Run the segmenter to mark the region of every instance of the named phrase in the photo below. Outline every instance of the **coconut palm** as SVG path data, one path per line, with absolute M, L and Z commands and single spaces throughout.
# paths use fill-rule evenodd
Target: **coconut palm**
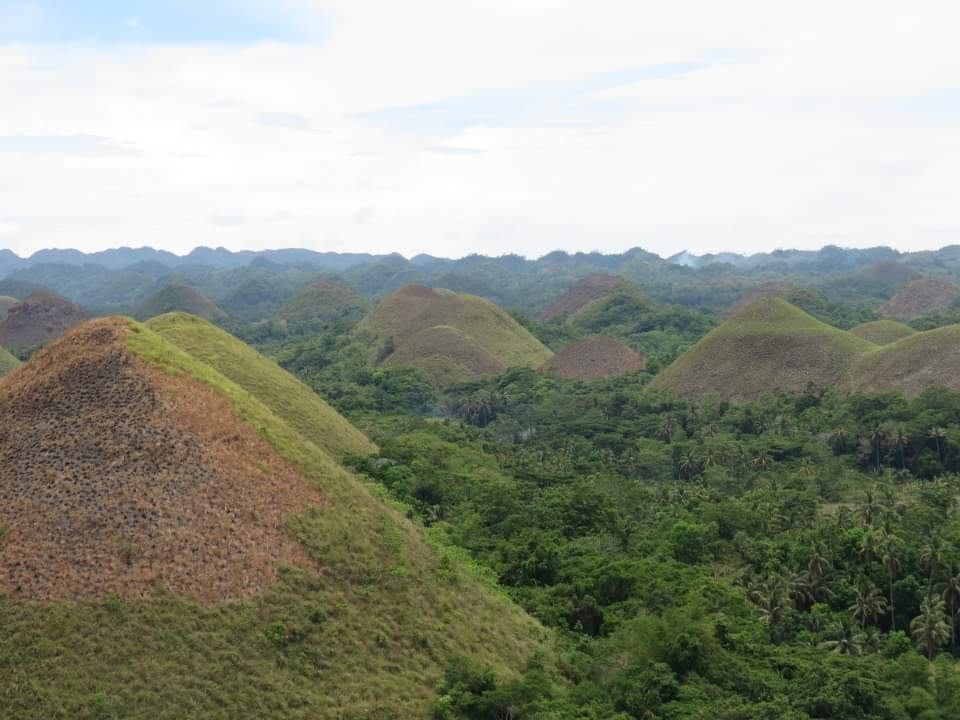
M 808 571 L 811 577 L 817 580 L 821 579 L 828 573 L 831 568 L 831 560 L 827 549 L 821 542 L 814 549 L 808 564 Z
M 863 649 L 861 633 L 860 635 L 849 622 L 842 620 L 834 625 L 831 635 L 832 639 L 820 642 L 819 647 L 827 650 L 834 654 L 855 655 L 860 655 Z
M 942 597 L 947 609 L 951 627 L 951 636 L 950 641 L 953 646 L 956 634 L 956 623 L 957 613 L 960 608 L 960 573 L 955 573 L 952 566 L 943 587 Z
M 899 454 L 901 463 L 901 469 L 906 469 L 905 458 L 905 451 L 909 444 L 911 439 L 903 426 L 897 426 L 890 432 L 890 439 L 892 444 Z
M 869 567 L 872 562 L 877 556 L 880 550 L 881 544 L 880 534 L 876 531 L 872 529 L 867 529 L 864 534 L 859 550 L 859 555 L 865 566 Z
M 943 560 L 944 552 L 944 544 L 940 534 L 933 534 L 919 556 L 919 562 L 921 567 L 929 572 L 928 579 L 927 601 L 929 602 L 933 593 L 934 578 L 939 567 Z
M 860 512 L 866 526 L 871 527 L 882 512 L 882 507 L 874 495 L 872 491 L 868 490 L 865 494 L 864 500 L 860 507 Z
M 886 601 L 879 589 L 872 585 L 868 585 L 858 591 L 854 602 L 849 609 L 854 620 L 858 622 L 861 628 L 865 628 L 868 624 L 877 620 L 886 608 Z
M 881 562 L 887 574 L 889 600 L 888 605 L 890 616 L 890 631 L 895 630 L 894 582 L 901 565 L 897 555 L 896 538 L 891 535 L 886 535 L 884 539 L 882 550 Z
M 951 631 L 946 619 L 943 600 L 938 598 L 931 600 L 929 598 L 924 600 L 921 606 L 921 614 L 912 621 L 910 626 L 912 639 L 921 648 L 928 658 L 932 660 L 935 651 L 949 640 Z
M 944 448 L 946 436 L 947 434 L 945 429 L 941 427 L 933 427 L 927 432 L 928 437 L 935 441 L 939 459 L 942 464 L 944 461 Z
M 880 457 L 881 447 L 884 443 L 887 437 L 887 431 L 882 425 L 877 424 L 868 431 L 868 438 L 874 451 L 875 461 L 875 469 L 879 474 L 880 466 Z
M 839 427 L 832 430 L 829 434 L 829 441 L 834 454 L 840 454 L 847 450 L 849 438 L 849 433 L 847 429 L 843 427 Z

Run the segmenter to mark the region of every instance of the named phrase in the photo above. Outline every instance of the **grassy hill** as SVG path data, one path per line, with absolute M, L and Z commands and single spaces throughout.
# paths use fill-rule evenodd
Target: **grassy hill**
M 850 329 L 851 333 L 861 338 L 878 345 L 886 345 L 914 334 L 915 330 L 906 324 L 891 320 L 878 320 L 859 325 Z
M 337 457 L 342 457 L 347 454 L 369 454 L 377 450 L 368 439 L 304 384 L 274 363 L 228 333 L 206 321 L 184 313 L 172 313 L 152 319 L 145 325 L 164 339 L 220 372 L 259 400 L 311 442 Z
M 877 347 L 867 341 L 821 322 L 781 299 L 775 297 L 758 300 L 739 311 L 697 343 L 655 378 L 652 386 L 671 390 L 681 396 L 697 396 L 713 392 L 732 400 L 754 399 L 765 393 L 777 391 L 792 392 L 802 391 L 810 383 L 823 387 L 836 387 L 846 382 L 856 358 Z
M 0 457 L 28 460 L 23 474 L 0 462 L 0 523 L 5 528 L 0 544 L 0 613 L 5 620 L 0 638 L 2 716 L 21 718 L 421 718 L 449 660 L 464 655 L 489 664 L 506 677 L 518 672 L 531 653 L 547 648 L 544 630 L 443 551 L 432 549 L 419 530 L 373 495 L 330 456 L 254 394 L 144 325 L 115 318 L 87 323 L 37 355 L 23 371 L 0 381 L 0 403 L 6 422 L 0 429 Z M 224 603 L 217 598 L 243 575 L 224 585 L 204 580 L 221 574 L 220 566 L 209 567 L 210 546 L 225 552 L 225 568 L 247 557 L 252 567 L 265 567 L 263 555 L 274 552 L 278 542 L 259 543 L 272 532 L 296 551 L 268 586 Z M 31 600 L 33 586 L 10 582 L 24 562 L 53 589 L 74 577 L 85 591 Z M 184 551 L 157 553 L 157 548 L 205 523 L 221 529 Z M 73 543 L 56 544 L 55 530 L 77 526 L 73 514 L 83 510 L 89 530 L 79 556 Z M 290 513 L 279 526 L 272 519 L 293 491 L 298 502 L 306 491 L 319 498 Z M 186 566 L 202 576 L 179 573 L 181 592 L 165 591 L 162 577 Z M 59 462 L 37 455 L 44 447 L 62 454 Z M 33 483 L 46 491 L 7 497 Z M 277 508 L 258 497 L 264 491 L 276 498 Z M 167 463 L 162 474 L 149 469 L 156 462 Z M 84 562 L 84 552 L 103 560 Z M 247 368 L 238 377 L 261 371 Z
M 439 382 L 454 382 L 516 366 L 537 367 L 551 356 L 552 352 L 499 307 L 480 297 L 416 285 L 409 285 L 388 295 L 357 327 L 358 336 L 374 348 L 384 363 L 405 364 L 419 367 L 429 373 Z
M 369 308 L 369 302 L 353 289 L 339 282 L 326 280 L 313 284 L 301 291 L 285 303 L 276 314 L 276 319 L 288 322 L 292 325 L 315 325 L 319 327 L 329 326 L 341 321 L 355 322 L 363 318 Z
M 608 274 L 592 274 L 579 280 L 562 294 L 536 318 L 541 322 L 548 322 L 552 320 L 565 320 L 579 311 L 589 304 L 605 296 L 627 282 L 622 277 Z
M 871 352 L 857 362 L 854 373 L 846 384 L 845 390 L 868 393 L 890 391 L 899 391 L 908 396 L 916 395 L 928 388 L 939 386 L 960 389 L 960 326 L 954 325 L 907 336 Z
M 646 365 L 644 357 L 620 341 L 610 337 L 594 336 L 568 346 L 556 354 L 540 367 L 541 372 L 568 379 L 589 380 L 616 376 L 645 369 Z
M 0 377 L 2 377 L 18 367 L 20 365 L 20 361 L 14 356 L 2 347 L 0 347 Z
M 948 281 L 930 278 L 925 278 L 911 282 L 903 287 L 889 300 L 878 309 L 878 313 L 883 317 L 901 320 L 910 320 L 950 309 L 960 300 L 960 286 Z
M 183 285 L 170 285 L 147 299 L 139 308 L 136 313 L 136 317 L 141 320 L 147 320 L 153 317 L 172 312 L 181 312 L 188 313 L 207 320 L 217 320 L 226 317 L 226 313 L 210 300 L 194 288 Z

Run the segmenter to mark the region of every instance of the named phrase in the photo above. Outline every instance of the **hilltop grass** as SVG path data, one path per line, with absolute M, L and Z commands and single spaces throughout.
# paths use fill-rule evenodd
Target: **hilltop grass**
M 303 436 L 322 449 L 339 458 L 349 454 L 368 454 L 376 452 L 376 446 L 303 383 L 271 361 L 228 333 L 206 321 L 184 313 L 173 313 L 154 318 L 147 322 L 146 326 L 176 346 L 215 369 L 256 397 Z
M 905 324 L 894 320 L 878 320 L 859 325 L 850 329 L 850 333 L 877 345 L 886 345 L 916 333 L 916 330 Z
M 276 584 L 259 597 L 207 607 L 162 592 L 148 600 L 28 603 L 0 594 L 3 631 L 0 635 L 0 718 L 36 719 L 109 718 L 396 718 L 425 717 L 427 705 L 448 661 L 463 654 L 491 665 L 505 677 L 517 674 L 530 654 L 546 648 L 548 636 L 541 627 L 449 554 L 430 547 L 421 530 L 372 495 L 359 481 L 246 390 L 141 324 L 130 322 L 127 339 L 130 350 L 171 375 L 187 373 L 234 402 L 237 413 L 327 496 L 331 504 L 289 519 L 288 529 L 320 567 L 319 573 L 284 567 Z
M 707 335 L 656 377 L 651 385 L 671 390 L 681 396 L 695 396 L 714 393 L 731 400 L 754 399 L 766 393 L 803 391 L 809 384 L 822 387 L 835 387 L 845 383 L 856 359 L 876 348 L 872 343 L 821 322 L 780 298 L 766 298 L 752 303 Z
M 20 364 L 20 362 L 17 358 L 4 348 L 0 347 L 0 377 L 2 377 L 16 369 Z
M 226 313 L 209 299 L 193 288 L 182 285 L 172 285 L 163 289 L 146 300 L 137 311 L 136 315 L 137 319 L 143 321 L 164 314 L 174 312 L 185 312 L 209 320 L 220 319 L 226 317 Z
M 495 304 L 477 296 L 456 293 L 445 289 L 430 289 L 418 286 L 407 286 L 386 297 L 357 327 L 357 337 L 377 353 L 393 342 L 394 348 L 380 359 L 390 362 L 409 365 L 425 370 L 438 383 L 466 379 L 480 367 L 487 374 L 509 367 L 538 367 L 552 356 L 552 352 L 529 332 Z M 451 343 L 451 333 L 456 333 L 461 343 Z M 430 337 L 442 339 L 439 345 L 425 340 Z

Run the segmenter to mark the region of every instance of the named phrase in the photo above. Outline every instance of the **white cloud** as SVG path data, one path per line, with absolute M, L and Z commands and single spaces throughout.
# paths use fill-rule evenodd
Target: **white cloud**
M 237 248 L 302 244 L 339 249 L 463 254 L 469 251 L 543 253 L 558 247 L 617 251 L 637 244 L 657 252 L 767 249 L 778 246 L 817 247 L 825 243 L 929 247 L 960 241 L 960 194 L 955 179 L 960 173 L 960 49 L 952 36 L 960 11 L 952 2 L 788 2 L 784 0 L 523 2 L 300 0 L 330 27 L 324 43 L 233 47 L 0 47 L 0 213 L 15 207 L 18 250 L 67 245 L 93 249 L 124 244 L 154 244 L 182 252 L 201 242 Z

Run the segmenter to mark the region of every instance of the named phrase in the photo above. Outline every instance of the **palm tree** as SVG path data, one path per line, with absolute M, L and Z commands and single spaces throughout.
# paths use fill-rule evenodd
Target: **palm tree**
M 822 543 L 817 545 L 814 549 L 808 565 L 808 571 L 811 577 L 817 580 L 822 579 L 829 571 L 831 567 L 831 562 L 827 548 Z
M 847 621 L 842 620 L 833 627 L 832 633 L 833 639 L 821 642 L 818 647 L 829 650 L 832 654 L 860 655 L 862 652 L 862 636 L 854 630 L 853 626 Z
M 932 601 L 928 598 L 921 604 L 921 614 L 912 620 L 910 627 L 913 640 L 925 653 L 930 661 L 937 649 L 950 639 L 951 630 L 946 621 L 943 600 L 938 598 Z
M 892 633 L 895 629 L 894 580 L 900 569 L 900 562 L 897 556 L 896 549 L 896 538 L 891 535 L 887 535 L 884 539 L 881 561 L 884 568 L 887 573 L 889 597 L 890 629 Z
M 830 443 L 834 454 L 840 454 L 845 451 L 848 445 L 849 433 L 847 429 L 842 427 L 839 427 L 832 430 L 829 434 Z
M 875 469 L 879 474 L 880 466 L 880 456 L 881 446 L 884 442 L 887 436 L 887 432 L 883 426 L 877 423 L 868 433 L 868 438 L 874 450 L 875 458 Z
M 934 579 L 936 572 L 943 559 L 944 551 L 944 547 L 942 539 L 939 534 L 933 534 L 919 557 L 919 562 L 922 568 L 926 569 L 929 574 L 927 596 L 928 603 L 932 599 Z
M 865 494 L 865 498 L 860 510 L 866 526 L 871 527 L 882 510 L 880 503 L 876 499 L 872 491 L 868 490 Z
M 903 426 L 897 426 L 891 433 L 891 439 L 894 446 L 897 449 L 900 456 L 901 464 L 901 469 L 905 469 L 905 448 L 910 444 L 910 438 Z
M 872 529 L 867 529 L 864 534 L 859 551 L 859 555 L 865 566 L 869 566 L 877 555 L 880 548 L 880 537 L 878 532 Z
M 673 435 L 675 431 L 675 422 L 673 417 L 668 416 L 661 424 L 657 431 L 657 438 L 669 444 L 672 440 Z
M 958 609 L 960 609 L 960 573 L 954 573 L 954 569 L 952 566 L 946 580 L 942 594 L 943 600 L 948 610 L 951 627 L 951 637 L 950 642 L 952 647 L 955 640 L 956 634 L 956 618 Z
M 854 620 L 858 622 L 861 628 L 865 628 L 867 624 L 878 619 L 886 608 L 886 602 L 882 594 L 879 589 L 872 585 L 868 585 L 858 591 L 854 604 L 849 609 Z
M 784 582 L 780 578 L 772 579 L 768 579 L 749 590 L 748 597 L 759 609 L 768 626 L 771 642 L 776 636 L 777 629 L 786 613 L 788 596 Z
M 941 427 L 933 427 L 927 433 L 929 438 L 934 439 L 941 464 L 944 462 L 944 442 L 946 438 L 946 430 Z

